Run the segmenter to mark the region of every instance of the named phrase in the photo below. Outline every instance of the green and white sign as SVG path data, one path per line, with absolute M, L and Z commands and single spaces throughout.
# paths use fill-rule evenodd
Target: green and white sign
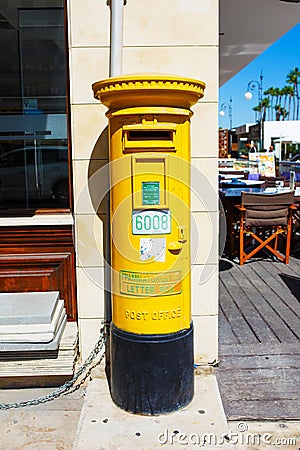
M 159 205 L 160 203 L 160 183 L 157 181 L 153 181 L 149 182 L 142 182 L 142 204 L 145 205 Z
M 132 211 L 132 233 L 135 235 L 146 235 L 167 234 L 171 234 L 171 217 L 170 210 L 150 210 L 146 211 Z

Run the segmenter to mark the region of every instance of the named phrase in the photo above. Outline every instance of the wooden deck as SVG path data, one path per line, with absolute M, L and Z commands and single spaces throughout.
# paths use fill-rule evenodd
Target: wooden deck
M 260 260 L 252 260 L 241 266 L 228 260 L 221 260 L 219 281 L 220 285 L 219 354 L 220 362 L 216 372 L 227 419 L 251 419 L 255 420 L 274 419 L 300 419 L 300 413 L 300 259 L 292 258 L 289 265 L 279 262 L 266 259 Z

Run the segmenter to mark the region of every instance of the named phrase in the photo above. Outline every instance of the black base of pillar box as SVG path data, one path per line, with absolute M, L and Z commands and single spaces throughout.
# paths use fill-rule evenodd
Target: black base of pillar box
M 178 410 L 191 402 L 194 394 L 194 366 L 193 343 L 193 324 L 189 329 L 166 335 L 141 335 L 125 332 L 112 325 L 111 332 L 110 390 L 113 401 L 121 408 L 129 412 L 147 415 L 158 415 Z

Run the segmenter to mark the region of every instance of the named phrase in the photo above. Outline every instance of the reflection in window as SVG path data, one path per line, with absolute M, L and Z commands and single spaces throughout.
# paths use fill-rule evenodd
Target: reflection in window
M 66 62 L 63 0 L 36 0 L 30 2 L 30 8 L 19 7 L 28 3 L 15 0 L 8 1 L 0 0 L 0 51 L 2 60 L 0 70 L 0 210 L 18 209 L 69 208 L 68 153 L 66 114 Z

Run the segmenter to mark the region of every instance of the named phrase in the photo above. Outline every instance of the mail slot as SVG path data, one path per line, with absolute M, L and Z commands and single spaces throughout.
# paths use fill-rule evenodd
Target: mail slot
M 151 150 L 160 152 L 164 149 L 170 151 L 176 151 L 176 127 L 173 128 L 171 124 L 157 124 L 157 119 L 150 117 L 147 119 L 154 123 L 147 124 L 144 117 L 142 124 L 137 126 L 135 125 L 123 126 L 123 149 L 124 153 L 132 151 L 137 152 L 145 151 L 149 149 Z
M 129 411 L 147 414 L 170 412 L 189 403 L 193 395 L 193 328 L 191 316 L 190 254 L 190 120 L 192 113 L 190 107 L 203 96 L 205 84 L 199 81 L 174 77 L 136 75 L 108 79 L 93 84 L 95 97 L 108 107 L 109 135 L 111 233 L 112 322 L 111 329 L 111 367 L 110 382 L 112 397 L 116 404 Z

